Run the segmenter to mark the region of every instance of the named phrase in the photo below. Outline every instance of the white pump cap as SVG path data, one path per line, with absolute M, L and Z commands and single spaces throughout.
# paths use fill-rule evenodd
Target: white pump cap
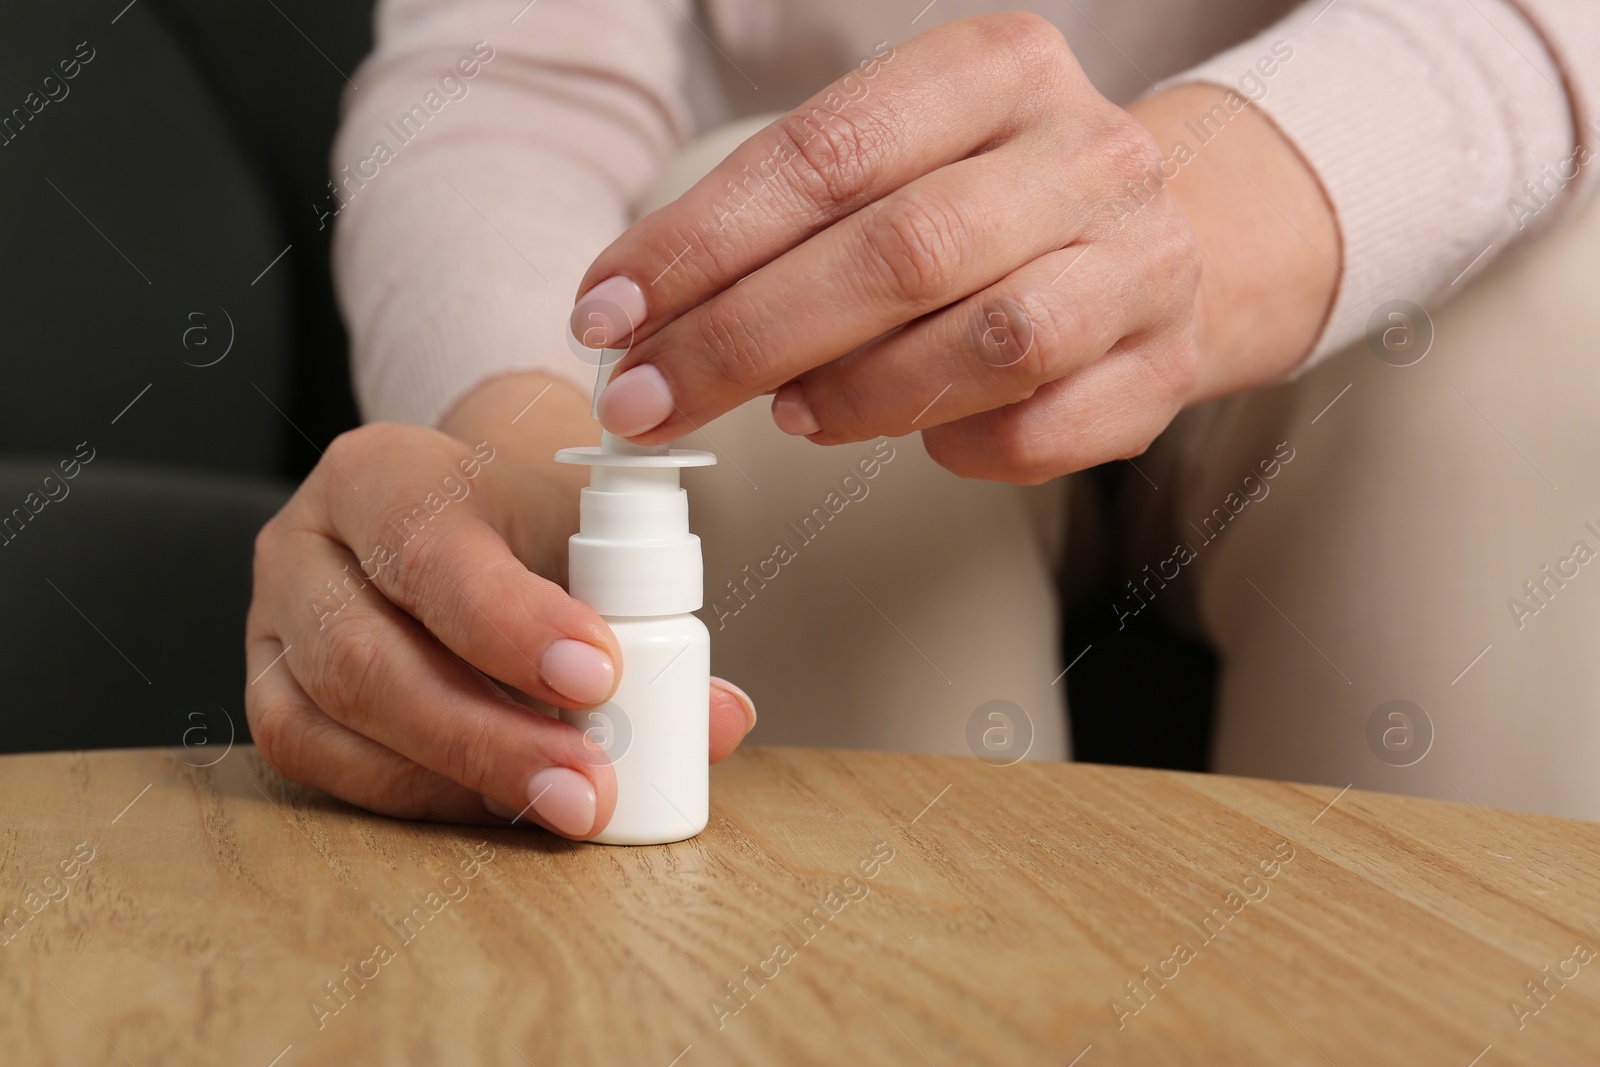
M 569 592 L 604 616 L 646 616 L 683 614 L 699 609 L 703 603 L 703 565 L 699 538 L 689 531 L 687 492 L 679 484 L 679 468 L 714 464 L 717 458 L 709 452 L 637 445 L 603 432 L 601 446 L 563 449 L 556 454 L 557 461 L 592 466 L 591 484 L 580 493 L 580 530 L 569 539 Z

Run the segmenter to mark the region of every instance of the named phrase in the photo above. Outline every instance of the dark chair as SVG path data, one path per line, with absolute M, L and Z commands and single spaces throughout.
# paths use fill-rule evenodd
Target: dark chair
M 186 0 L 108 0 L 91 5 L 10 5 L 0 45 L 0 202 L 6 205 L 0 261 L 6 380 L 0 431 L 0 593 L 6 714 L 0 751 L 178 743 L 202 718 L 219 735 L 233 726 L 244 739 L 242 621 L 248 601 L 252 536 L 317 459 L 316 448 L 356 421 L 328 268 L 328 230 L 318 230 L 313 206 L 323 194 L 339 93 L 369 45 L 370 3 L 294 0 L 238 5 Z

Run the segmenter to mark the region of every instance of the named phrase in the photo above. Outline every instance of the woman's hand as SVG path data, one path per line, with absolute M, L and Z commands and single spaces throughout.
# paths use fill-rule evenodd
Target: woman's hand
M 521 705 L 493 678 L 537 700 L 568 709 L 598 705 L 613 692 L 621 665 L 619 645 L 599 615 L 561 589 L 567 538 L 576 529 L 577 495 L 587 471 L 552 462 L 557 447 L 591 442 L 597 435 L 584 398 L 566 384 L 527 373 L 492 380 L 458 403 L 439 429 L 371 424 L 335 439 L 319 466 L 256 538 L 254 594 L 247 621 L 247 713 L 253 737 L 265 760 L 285 775 L 371 810 L 400 817 L 503 824 L 515 814 L 575 839 L 603 830 L 615 806 L 615 779 L 604 755 L 576 728 Z M 728 756 L 754 723 L 754 711 L 741 691 L 715 679 L 711 699 L 710 757 Z M 531 418 L 518 417 L 545 388 Z
M 642 220 L 600 255 L 582 283 L 573 332 L 591 346 L 630 347 L 600 402 L 602 423 L 644 444 L 675 439 L 753 397 L 776 390 L 772 415 L 782 430 L 828 444 L 921 431 L 930 456 L 960 475 L 1029 483 L 1141 452 L 1187 402 L 1276 378 L 1307 352 L 1330 302 L 1337 250 L 1331 211 L 1298 155 L 1252 107 L 1227 110 L 1228 129 L 1175 165 L 1171 150 L 1186 121 L 1206 116 L 1226 90 L 1193 85 L 1140 102 L 1138 119 L 1094 91 L 1055 28 L 1032 15 L 1006 14 L 955 21 L 871 58 L 811 101 L 753 137 L 679 200 Z

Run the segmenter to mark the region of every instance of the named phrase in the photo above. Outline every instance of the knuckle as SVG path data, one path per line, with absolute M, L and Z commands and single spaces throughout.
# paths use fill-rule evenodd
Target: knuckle
M 294 714 L 286 705 L 276 700 L 269 699 L 255 704 L 250 719 L 251 738 L 263 760 L 277 772 L 288 778 L 300 780 L 300 732 L 296 727 Z
M 318 466 L 324 477 L 348 488 L 347 478 L 355 478 L 376 459 L 392 462 L 396 457 L 415 452 L 419 438 L 439 433 L 424 427 L 384 422 L 373 422 L 342 432 L 329 443 Z
M 440 768 L 446 777 L 471 790 L 484 792 L 493 777 L 491 771 L 495 751 L 494 734 L 488 714 L 478 714 L 470 729 L 451 730 L 442 753 Z
M 407 819 L 427 819 L 433 810 L 434 784 L 434 772 L 421 765 L 406 761 L 396 768 L 386 783 L 385 802 L 381 810 L 398 818 Z
M 842 109 L 836 111 L 819 103 L 792 113 L 781 124 L 794 160 L 797 178 L 812 202 L 824 207 L 842 205 L 860 196 L 881 172 L 889 141 L 888 131 L 859 110 L 847 116 Z
M 1015 11 L 991 15 L 984 18 L 984 30 L 993 47 L 1008 55 L 1019 78 L 1024 84 L 1035 85 L 1056 82 L 1073 64 L 1071 49 L 1060 30 L 1046 18 L 1032 12 Z
M 324 650 L 317 683 L 313 687 L 319 703 L 328 715 L 364 734 L 371 709 L 381 703 L 372 693 L 372 687 L 386 676 L 389 658 L 386 645 L 375 626 L 362 615 L 336 622 L 323 636 Z
M 1094 149 L 1096 160 L 1107 174 L 1119 183 L 1124 180 L 1138 182 L 1152 172 L 1160 173 L 1162 157 L 1158 143 L 1146 127 L 1126 112 L 1119 112 L 1118 117 L 1100 127 L 1095 136 Z
M 1120 112 L 1113 119 L 1099 126 L 1094 135 L 1088 153 L 1107 193 L 1090 205 L 1084 221 L 1089 232 L 1101 236 L 1110 236 L 1124 230 L 1131 220 L 1138 221 L 1139 241 L 1151 240 L 1149 235 L 1163 226 L 1186 225 L 1181 212 L 1168 193 L 1167 184 L 1178 173 L 1163 156 L 1159 144 L 1146 127 L 1125 112 Z
M 869 269 L 887 284 L 894 297 L 918 306 L 937 302 L 951 291 L 953 277 L 958 274 L 968 227 L 955 210 L 930 197 L 898 197 L 871 211 L 862 228 Z
M 691 291 L 702 289 L 709 292 L 719 291 L 732 279 L 740 278 L 750 270 L 738 238 L 739 230 L 731 227 L 730 219 L 743 212 L 741 207 L 738 212 L 712 210 L 705 218 L 685 227 L 674 229 L 665 246 L 673 251 L 663 257 L 660 278 L 665 284 Z M 648 319 L 641 330 L 648 330 L 651 325 Z M 634 339 L 636 344 L 643 333 L 636 333 Z M 676 250 L 689 250 L 680 256 Z
M 1057 476 L 1059 463 L 1055 451 L 1046 435 L 1029 425 L 1028 420 L 1017 418 L 1004 418 L 994 429 L 991 436 L 991 445 L 1000 467 L 999 480 L 1021 485 L 1039 485 Z
M 870 380 L 860 373 L 860 362 L 843 356 L 842 364 L 808 379 L 807 397 L 819 424 L 832 443 L 862 440 L 878 435 L 877 427 L 882 423 L 882 396 L 873 392 Z
M 1005 416 L 997 421 L 989 421 L 980 429 L 959 426 L 925 431 L 923 437 L 925 450 L 934 462 L 960 477 L 1035 486 L 1058 476 L 1061 464 L 1051 441 L 1026 425 L 1026 419 Z
M 386 567 L 373 566 L 373 578 L 384 591 L 411 614 L 429 618 L 435 617 L 432 610 L 447 600 L 442 587 L 448 579 L 446 571 L 452 555 L 438 544 L 440 532 L 436 523 L 437 514 L 422 501 L 407 508 L 402 505 L 388 512 L 377 539 L 391 546 Z M 375 552 L 374 565 L 379 560 Z
M 1069 338 L 1074 336 L 1070 309 L 1051 307 L 1035 294 L 1018 294 L 1017 298 L 997 297 L 983 301 L 976 319 L 972 321 L 970 336 L 979 359 L 995 369 L 1002 371 L 1017 383 L 1019 391 L 1013 400 L 1023 399 L 1033 388 L 1057 376 L 1057 367 Z
M 712 305 L 697 316 L 696 330 L 701 343 L 719 377 L 731 385 L 746 390 L 764 388 L 773 365 L 771 358 L 763 349 L 763 342 L 758 332 L 748 326 L 749 317 L 728 308 Z
M 318 465 L 347 469 L 356 465 L 356 461 L 371 449 L 375 438 L 380 437 L 386 427 L 382 424 L 367 424 L 341 433 L 329 443 L 323 454 L 323 461 Z

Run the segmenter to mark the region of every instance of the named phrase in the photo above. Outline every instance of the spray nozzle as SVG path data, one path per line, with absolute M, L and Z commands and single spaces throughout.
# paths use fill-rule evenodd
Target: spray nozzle
M 560 462 L 592 466 L 590 490 L 600 492 L 616 493 L 639 492 L 652 493 L 675 492 L 679 489 L 678 468 L 716 464 L 716 457 L 711 453 L 697 450 L 675 449 L 666 444 L 638 445 L 602 429 L 601 445 L 560 449 L 555 458 Z M 616 350 L 605 350 L 596 378 L 591 405 L 591 416 L 598 418 L 599 397 L 624 352 Z

